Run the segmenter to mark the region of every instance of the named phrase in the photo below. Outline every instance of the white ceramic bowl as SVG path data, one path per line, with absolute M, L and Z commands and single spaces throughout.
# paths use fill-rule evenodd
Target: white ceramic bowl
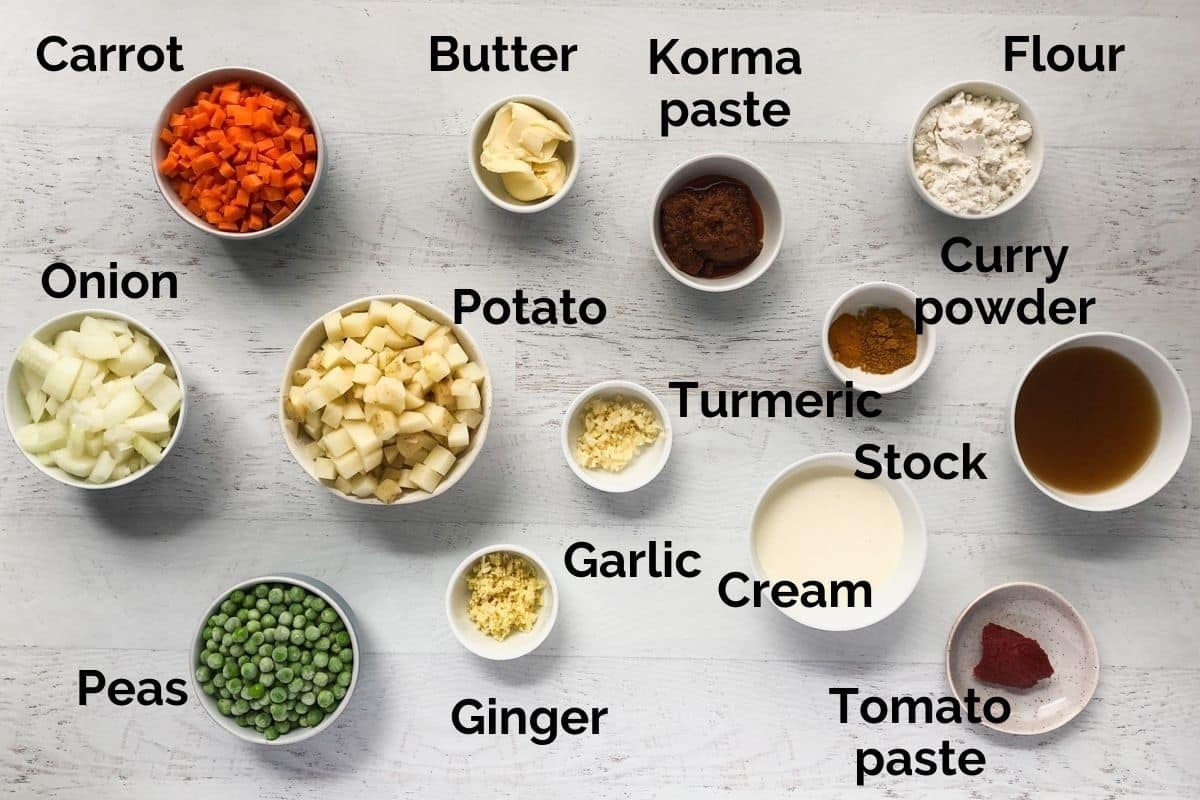
M 857 389 L 874 391 L 884 394 L 899 391 L 915 383 L 925 372 L 932 361 L 936 347 L 936 326 L 925 325 L 917 338 L 916 358 L 911 363 L 889 374 L 872 374 L 857 368 L 849 368 L 837 361 L 829 344 L 829 331 L 834 321 L 844 313 L 854 314 L 870 306 L 898 308 L 911 318 L 916 319 L 916 294 L 905 287 L 889 282 L 872 282 L 859 285 L 842 294 L 831 306 L 825 318 L 822 330 L 822 348 L 826 362 L 833 374 L 841 381 L 853 381 Z
M 452 574 L 447 587 L 445 599 L 447 618 L 456 637 L 465 648 L 479 656 L 493 660 L 511 660 L 532 652 L 546 639 L 554 625 L 558 614 L 557 587 L 554 575 L 537 555 L 528 549 L 515 545 L 502 544 L 481 548 L 462 561 Z M 470 592 L 467 582 L 467 572 L 482 556 L 495 552 L 508 552 L 522 556 L 532 564 L 546 585 L 542 592 L 543 604 L 532 630 L 513 633 L 503 640 L 497 640 L 481 632 L 468 616 Z
M 1064 725 L 1078 715 L 1092 698 L 1098 685 L 1100 665 L 1096 642 L 1085 621 L 1064 597 L 1046 587 L 1035 583 L 1017 582 L 1000 585 L 988 590 L 971 602 L 954 623 L 947 641 L 945 657 L 947 677 L 953 694 L 961 700 L 971 688 L 985 701 L 993 697 L 1002 697 L 1008 701 L 1011 711 L 1007 720 L 996 724 L 984 718 L 983 724 L 1005 733 L 1027 735 L 1047 733 Z M 995 623 L 1038 641 L 1049 658 L 1054 674 L 1026 691 L 980 682 L 972 673 L 982 655 L 981 632 L 987 623 Z
M 776 607 L 788 617 L 808 627 L 829 631 L 847 631 L 863 628 L 883 620 L 903 605 L 915 588 L 922 574 L 926 558 L 927 536 L 924 519 L 915 497 L 905 482 L 881 477 L 873 480 L 889 493 L 900 514 L 904 535 L 899 564 L 889 578 L 881 584 L 872 584 L 872 607 L 804 608 L 798 605 L 790 608 Z M 823 473 L 833 470 L 853 474 L 859 466 L 854 456 L 844 453 L 824 453 L 801 459 L 776 475 L 758 498 L 751 522 L 749 540 L 751 560 L 756 577 L 765 581 L 769 578 L 760 561 L 755 540 L 758 517 L 771 493 L 784 483 L 803 475 Z M 793 580 L 799 583 L 807 579 L 797 575 Z
M 474 181 L 485 197 L 497 206 L 507 211 L 520 214 L 529 214 L 544 211 L 560 202 L 568 193 L 575 183 L 581 159 L 581 146 L 576 129 L 567 113 L 546 98 L 532 95 L 519 95 L 500 99 L 484 110 L 475 121 L 468 142 L 468 163 Z M 555 153 L 565 162 L 566 178 L 562 189 L 555 194 L 537 201 L 527 202 L 514 199 L 505 189 L 500 176 L 483 168 L 480 162 L 482 148 L 496 112 L 508 102 L 518 102 L 531 106 L 562 127 L 572 139 L 568 142 L 560 142 Z
M 593 385 L 578 395 L 569 406 L 564 416 L 561 429 L 561 445 L 567 464 L 582 481 L 592 487 L 609 493 L 623 493 L 638 489 L 652 481 L 662 470 L 670 456 L 673 436 L 670 419 L 665 407 L 655 394 L 638 384 L 621 380 L 610 380 Z M 620 472 L 614 473 L 599 469 L 585 469 L 575 458 L 575 445 L 584 427 L 585 406 L 594 397 L 614 397 L 619 395 L 642 401 L 655 412 L 662 428 L 662 434 L 654 443 L 642 448 L 626 468 Z
M 282 377 L 278 401 L 277 412 L 284 440 L 293 457 L 311 478 L 336 496 L 352 502 L 371 505 L 403 505 L 421 502 L 443 494 L 459 482 L 474 463 L 485 441 L 492 415 L 493 390 L 490 373 L 477 345 L 466 329 L 453 323 L 452 318 L 439 308 L 422 299 L 401 295 L 376 295 L 349 302 L 326 313 L 339 312 L 343 314 L 367 310 L 371 301 L 378 300 L 391 303 L 404 302 L 426 317 L 449 327 L 471 360 L 482 368 L 485 374 L 481 395 L 483 419 L 478 428 L 471 432 L 471 439 L 467 449 L 459 455 L 450 471 L 432 493 L 416 490 L 407 490 L 393 503 L 385 504 L 376 497 L 360 498 L 345 494 L 317 477 L 314 460 L 304 453 L 304 447 L 308 442 L 307 437 L 292 433 L 287 424 L 284 401 L 292 384 L 292 376 L 295 371 L 304 367 L 313 354 L 326 342 L 323 315 L 308 326 L 297 342 L 288 360 Z
M 1108 511 L 1126 508 L 1148 499 L 1169 483 L 1182 464 L 1190 442 L 1192 418 L 1189 399 L 1181 378 L 1165 357 L 1145 342 L 1126 335 L 1109 332 L 1094 332 L 1069 337 L 1045 350 L 1024 370 L 1013 393 L 1009 414 L 1009 433 L 1014 456 L 1027 478 L 1046 495 L 1069 507 L 1089 511 Z M 1060 490 L 1041 482 L 1026 466 L 1017 445 L 1015 416 L 1017 399 L 1025 381 L 1034 367 L 1050 354 L 1077 347 L 1102 347 L 1125 357 L 1138 367 L 1150 382 L 1158 399 L 1160 414 L 1160 430 L 1156 446 L 1141 468 L 1123 483 L 1110 489 L 1093 493 L 1077 493 Z
M 685 285 L 705 292 L 723 292 L 735 290 L 748 285 L 763 275 L 774 262 L 781 248 L 785 227 L 781 204 L 774 184 L 764 171 L 751 161 L 732 154 L 714 153 L 693 158 L 676 167 L 661 184 L 654 197 L 649 216 L 651 239 L 656 256 L 667 273 Z M 709 175 L 727 176 L 742 182 L 749 188 L 761 210 L 763 225 L 762 248 L 758 256 L 745 268 L 733 274 L 717 278 L 703 278 L 691 276 L 674 265 L 664 250 L 660 225 L 660 206 L 665 199 L 690 181 Z
M 168 345 L 149 328 L 125 314 L 100 308 L 63 313 L 47 321 L 34 331 L 30 336 L 50 345 L 56 336 L 64 330 L 77 329 L 84 316 L 120 320 L 149 337 L 166 357 L 174 372 L 182 393 L 180 408 L 175 418 L 175 426 L 170 440 L 164 449 L 159 464 L 167 459 L 179 439 L 185 420 L 188 403 L 186 382 L 178 360 Z M 70 474 L 57 467 L 46 466 L 22 449 L 18 443 L 18 448 L 33 465 L 43 473 L 66 485 L 91 490 L 115 488 L 129 484 L 149 474 L 158 464 L 151 465 L 122 479 L 96 484 Z M 5 412 L 10 432 L 16 443 L 16 430 L 31 422 L 29 411 L 19 387 L 18 374 L 19 366 L 14 355 L 9 369 L 5 399 Z
M 158 116 L 157 123 L 151 133 L 150 156 L 151 171 L 162 196 L 179 217 L 200 231 L 231 240 L 246 240 L 262 238 L 279 233 L 297 220 L 311 205 L 319 187 L 327 159 L 324 140 L 316 117 L 311 108 L 293 88 L 277 77 L 264 71 L 242 66 L 228 66 L 214 69 L 198 74 L 186 82 L 171 96 Z M 161 174 L 158 165 L 167 153 L 168 147 L 158 136 L 167 125 L 170 115 L 191 104 L 198 92 L 211 88 L 215 84 L 231 80 L 239 80 L 260 85 L 293 99 L 310 122 L 317 144 L 317 159 L 316 172 L 304 198 L 289 216 L 277 225 L 268 226 L 259 231 L 243 232 L 222 231 L 192 213 L 182 202 L 167 179 Z
M 240 739 L 256 744 L 279 746 L 294 745 L 309 739 L 332 726 L 349 704 L 359 678 L 363 655 L 357 633 L 357 620 L 344 598 L 325 583 L 314 578 L 294 573 L 279 573 L 241 581 L 231 586 L 216 597 L 200 620 L 189 652 L 188 679 L 194 694 L 209 717 L 223 729 Z M 209 618 L 219 611 L 221 603 L 235 590 L 254 586 L 261 583 L 278 583 L 296 585 L 324 599 L 337 613 L 343 622 L 350 637 L 353 654 L 351 681 L 342 700 L 318 725 L 309 728 L 297 727 L 270 742 L 254 728 L 242 728 L 233 718 L 222 715 L 217 708 L 217 699 L 204 694 L 195 680 L 195 670 L 199 663 L 199 657 L 204 648 L 203 631 Z
M 995 217 L 1017 206 L 1031 192 L 1039 177 L 1044 163 L 1045 149 L 1041 126 L 1031 106 L 1011 88 L 992 82 L 975 80 L 957 83 L 940 90 L 923 106 L 910 131 L 905 152 L 908 173 L 911 181 L 918 194 L 933 207 L 947 215 L 961 219 L 978 220 Z M 1016 192 L 992 211 L 981 214 L 963 214 L 951 210 L 932 197 L 918 178 L 913 150 L 918 128 L 930 110 L 952 98 L 960 91 L 982 96 L 996 97 L 1018 104 L 1018 115 L 1032 126 L 1032 135 L 1025 145 L 1027 157 L 1031 164 L 1031 169 Z

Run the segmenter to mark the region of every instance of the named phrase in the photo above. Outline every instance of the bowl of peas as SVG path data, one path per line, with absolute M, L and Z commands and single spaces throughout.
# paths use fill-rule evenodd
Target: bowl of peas
M 245 741 L 270 745 L 290 745 L 309 739 L 332 725 L 348 704 L 359 677 L 360 653 L 353 613 L 342 597 L 324 583 L 302 575 L 283 573 L 241 581 L 221 594 L 205 613 L 192 647 L 189 669 L 201 706 L 218 725 Z

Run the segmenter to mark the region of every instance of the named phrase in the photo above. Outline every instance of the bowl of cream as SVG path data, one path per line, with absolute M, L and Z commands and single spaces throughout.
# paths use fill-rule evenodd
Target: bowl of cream
M 908 599 L 922 574 L 926 555 L 926 527 L 915 497 L 905 482 L 886 478 L 868 479 L 856 477 L 857 461 L 848 453 L 825 453 L 804 458 L 783 470 L 769 483 L 757 502 L 751 525 L 751 559 L 757 579 L 772 583 L 770 595 L 779 610 L 797 622 L 820 630 L 845 631 L 867 627 L 888 617 Z

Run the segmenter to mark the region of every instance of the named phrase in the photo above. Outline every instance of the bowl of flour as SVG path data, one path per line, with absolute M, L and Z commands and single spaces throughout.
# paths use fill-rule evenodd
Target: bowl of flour
M 960 219 L 984 219 L 997 216 L 1015 207 L 1030 193 L 1040 174 L 1044 158 L 1044 148 L 1039 125 L 1031 107 L 1016 92 L 1002 85 L 984 81 L 968 81 L 949 86 L 935 94 L 920 111 L 910 135 L 907 159 L 909 175 L 919 195 L 940 211 Z

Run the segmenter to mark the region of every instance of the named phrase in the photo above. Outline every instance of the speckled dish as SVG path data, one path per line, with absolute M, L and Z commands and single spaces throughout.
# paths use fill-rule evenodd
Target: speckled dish
M 971 687 L 982 699 L 999 696 L 1008 699 L 1012 715 L 1002 724 L 983 723 L 999 731 L 1020 735 L 1034 735 L 1050 732 L 1068 723 L 1084 709 L 1095 693 L 1099 677 L 1099 660 L 1096 642 L 1084 620 L 1065 598 L 1047 587 L 1035 583 L 1016 582 L 999 585 L 985 592 L 966 607 L 953 626 L 946 647 L 947 677 L 953 693 L 961 699 Z M 973 668 L 980 661 L 982 628 L 991 621 L 1037 640 L 1048 655 L 1054 674 L 1028 690 L 1011 689 L 979 681 L 973 676 Z

